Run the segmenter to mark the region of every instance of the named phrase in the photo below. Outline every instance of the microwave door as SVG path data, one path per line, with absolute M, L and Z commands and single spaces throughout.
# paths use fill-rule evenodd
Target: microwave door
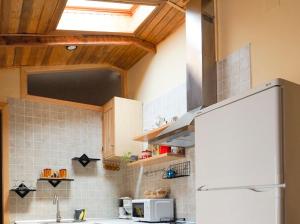
M 145 207 L 144 209 L 145 204 L 143 203 L 133 203 L 132 206 L 132 216 L 135 218 L 141 219 L 141 220 L 145 218 Z

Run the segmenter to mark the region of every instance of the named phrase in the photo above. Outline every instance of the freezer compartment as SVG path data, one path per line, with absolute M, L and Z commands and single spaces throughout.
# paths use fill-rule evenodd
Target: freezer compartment
M 207 185 L 208 187 L 223 186 L 241 186 L 250 185 L 279 184 L 283 182 L 282 161 L 282 109 L 281 90 L 279 86 L 271 88 L 223 106 L 198 116 L 196 119 L 196 148 L 195 152 L 196 160 L 196 182 L 197 186 Z
M 234 189 L 203 191 L 197 191 L 197 203 L 196 207 L 197 211 L 197 224 L 270 224 L 282 224 L 283 215 L 283 188 L 268 188 L 262 189 L 261 187 L 262 192 L 246 189 Z

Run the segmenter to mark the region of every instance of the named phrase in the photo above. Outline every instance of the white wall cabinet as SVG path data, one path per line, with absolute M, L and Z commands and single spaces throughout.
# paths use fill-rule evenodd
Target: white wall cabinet
M 142 119 L 142 103 L 138 101 L 117 97 L 115 97 L 103 106 L 103 159 L 120 159 L 125 153 L 130 152 L 135 155 L 138 155 L 142 150 L 142 143 L 134 141 L 133 138 L 137 136 L 141 133 L 143 128 Z

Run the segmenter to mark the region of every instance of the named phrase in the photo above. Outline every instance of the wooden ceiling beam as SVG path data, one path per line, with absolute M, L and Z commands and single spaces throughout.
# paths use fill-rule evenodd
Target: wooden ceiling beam
M 99 0 L 100 1 L 112 2 L 121 3 L 137 4 L 142 5 L 158 5 L 167 1 L 168 0 Z M 94 0 L 96 1 L 98 1 L 96 0 Z
M 5 35 L 1 34 L 0 37 L 0 47 L 25 47 L 60 46 L 74 45 L 79 46 L 85 45 L 90 46 L 123 46 L 134 45 L 147 51 L 155 53 L 156 51 L 156 46 L 152 43 L 135 37 L 129 36 L 103 35 L 99 36 L 91 35 L 62 36 L 33 35 L 15 35 L 9 34 Z

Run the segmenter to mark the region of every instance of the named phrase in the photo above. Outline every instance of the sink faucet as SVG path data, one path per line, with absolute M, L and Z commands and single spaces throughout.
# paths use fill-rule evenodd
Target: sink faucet
M 56 204 L 57 205 L 56 216 L 56 222 L 58 222 L 58 224 L 61 220 L 60 210 L 59 203 L 59 198 L 55 193 L 53 199 L 53 204 L 55 205 Z

